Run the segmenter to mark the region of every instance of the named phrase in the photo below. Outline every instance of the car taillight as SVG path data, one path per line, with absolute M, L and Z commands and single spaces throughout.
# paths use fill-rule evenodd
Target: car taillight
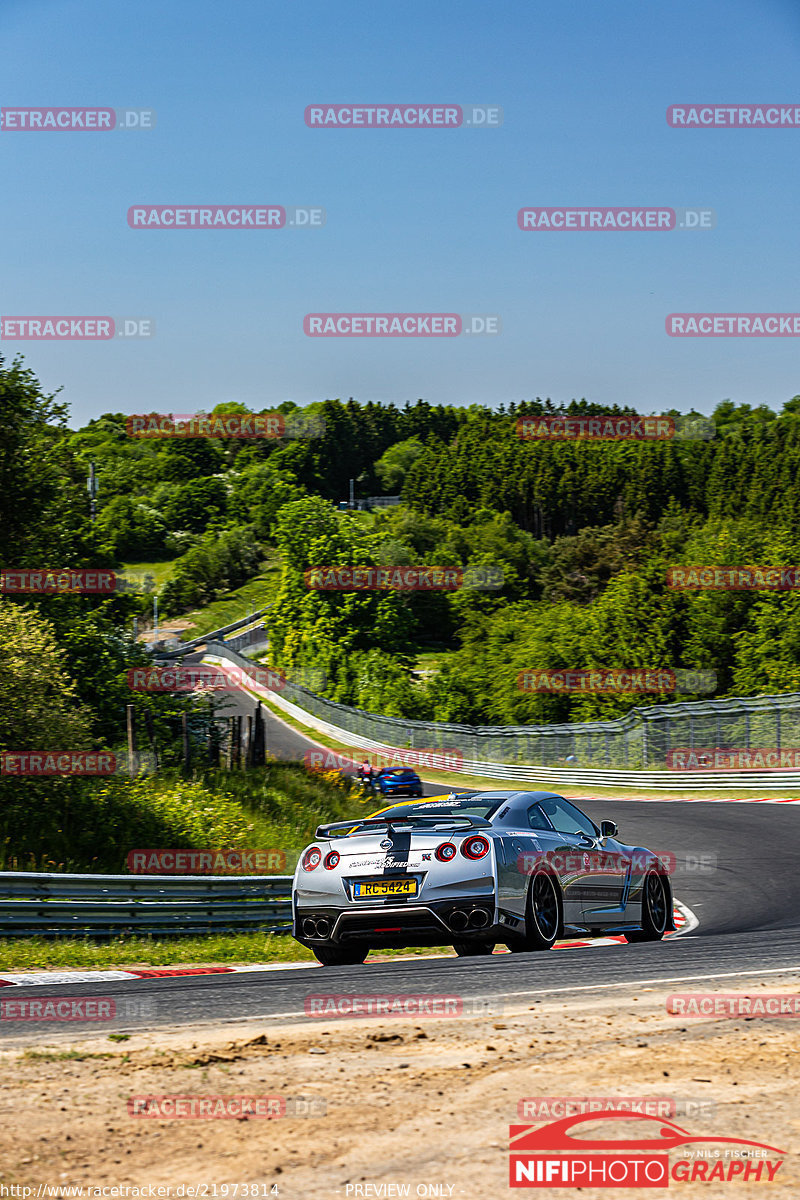
M 337 866 L 340 860 L 340 856 L 338 852 L 332 851 L 327 854 L 324 861 L 324 865 L 326 869 L 331 870 Z
M 469 859 L 474 860 L 482 858 L 488 853 L 490 846 L 488 840 L 481 836 L 475 836 L 464 839 L 461 846 L 461 851 L 464 856 Z
M 457 852 L 456 846 L 449 841 L 438 846 L 435 851 L 435 857 L 442 862 L 447 862 L 453 859 Z
M 305 871 L 313 871 L 319 864 L 322 858 L 322 853 L 318 848 L 312 847 L 304 854 L 302 861 L 302 866 Z

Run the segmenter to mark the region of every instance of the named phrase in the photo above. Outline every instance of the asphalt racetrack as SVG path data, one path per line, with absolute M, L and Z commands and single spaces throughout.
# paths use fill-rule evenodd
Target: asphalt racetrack
M 616 820 L 623 841 L 675 856 L 674 894 L 697 917 L 699 925 L 685 935 L 661 943 L 595 946 L 540 954 L 504 954 L 482 959 L 424 958 L 371 962 L 355 967 L 324 968 L 302 964 L 232 974 L 103 981 L 102 994 L 113 997 L 122 1012 L 128 1007 L 123 1001 L 147 996 L 155 1002 L 149 1015 L 119 1017 L 106 1028 L 138 1029 L 243 1021 L 306 1021 L 304 1001 L 319 990 L 323 976 L 325 991 L 346 994 L 408 992 L 453 994 L 505 1004 L 522 1004 L 526 998 L 604 991 L 619 986 L 676 983 L 676 990 L 734 990 L 737 977 L 800 969 L 800 873 L 797 869 L 800 805 L 611 801 L 578 801 L 595 820 Z M 299 758 L 311 743 L 266 712 L 268 753 L 281 758 Z M 54 1025 L 3 1021 L 0 1039 L 7 1044 L 54 1038 Z M 65 995 L 64 985 L 14 986 L 13 997 Z M 69 986 L 69 996 L 97 995 L 99 984 L 89 981 Z M 242 711 L 253 711 L 249 698 L 241 697 Z M 427 795 L 447 790 L 439 786 L 426 785 Z

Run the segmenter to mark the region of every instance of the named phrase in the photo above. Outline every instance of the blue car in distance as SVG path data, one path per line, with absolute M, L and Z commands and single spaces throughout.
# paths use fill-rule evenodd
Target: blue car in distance
M 423 797 L 423 784 L 416 772 L 409 768 L 385 768 L 378 771 L 374 778 L 374 787 L 381 796 L 392 796 L 407 795 L 413 797 Z

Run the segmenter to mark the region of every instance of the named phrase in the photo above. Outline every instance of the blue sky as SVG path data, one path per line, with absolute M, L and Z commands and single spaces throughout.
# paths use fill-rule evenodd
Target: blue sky
M 713 408 L 722 398 L 777 407 L 800 390 L 797 338 L 669 339 L 663 325 L 669 312 L 798 312 L 797 162 L 800 130 L 672 130 L 665 121 L 666 106 L 681 102 L 800 103 L 800 7 L 792 0 L 673 2 L 594 0 L 404 3 L 274 3 L 270 0 L 137 0 L 5 0 L 0 8 L 3 107 L 103 105 L 155 109 L 158 123 L 152 132 L 0 133 L 1 314 L 150 316 L 155 337 L 107 343 L 0 341 L 5 357 L 21 351 L 48 391 L 62 386 L 77 425 L 104 411 L 192 411 L 233 399 L 257 408 L 337 396 L 376 401 L 496 404 L 538 395 L 630 404 L 645 412 Z M 716 210 L 717 228 L 700 233 L 522 233 L 515 222 L 520 206 L 699 205 Z M 304 126 L 304 108 L 314 102 L 475 103 L 502 106 L 505 123 L 493 130 L 315 130 Z M 131 230 L 125 216 L 132 204 L 251 204 L 320 205 L 328 221 L 318 230 Z M 443 312 L 500 314 L 503 332 L 494 337 L 309 339 L 302 330 L 308 312 Z

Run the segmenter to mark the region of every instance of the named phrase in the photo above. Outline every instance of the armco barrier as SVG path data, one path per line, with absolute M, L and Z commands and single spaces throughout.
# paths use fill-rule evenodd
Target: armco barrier
M 109 936 L 125 932 L 171 935 L 266 930 L 277 933 L 287 932 L 291 921 L 291 876 L 131 876 L 12 872 L 0 872 L 0 933 L 6 936 Z
M 501 780 L 537 783 L 559 791 L 567 787 L 631 788 L 661 790 L 713 790 L 731 788 L 800 789 L 800 771 L 783 770 L 689 771 L 646 769 L 648 750 L 656 740 L 663 745 L 665 722 L 690 719 L 707 721 L 709 707 L 714 720 L 722 721 L 724 712 L 740 722 L 742 705 L 753 706 L 746 718 L 748 741 L 742 734 L 740 744 L 753 744 L 754 712 L 765 712 L 785 734 L 800 721 L 800 693 L 770 697 L 637 708 L 621 720 L 570 725 L 515 727 L 477 727 L 390 718 L 356 709 L 326 699 L 289 681 L 278 693 L 254 684 L 246 689 L 255 696 L 261 696 L 305 726 L 347 746 L 365 750 L 408 749 L 420 746 L 460 752 L 463 758 L 457 773 Z M 625 742 L 627 756 L 634 741 L 638 746 L 641 768 L 629 771 L 600 766 L 549 766 L 543 759 L 554 744 L 583 761 L 590 752 L 593 739 L 601 744 L 613 735 Z M 224 665 L 226 660 L 246 670 L 252 664 L 222 643 L 209 643 L 203 660 Z M 715 745 L 714 740 L 690 740 L 691 727 L 680 743 L 672 737 L 672 745 Z M 769 744 L 759 726 L 761 744 Z M 660 739 L 656 738 L 652 725 L 659 726 Z M 774 709 L 767 709 L 764 701 L 775 702 Z M 527 746 L 529 758 L 522 757 Z
M 156 652 L 155 657 L 159 659 L 172 659 L 183 655 L 211 642 L 215 642 L 226 635 L 253 625 L 259 618 L 265 615 L 270 605 L 255 611 L 248 616 L 212 631 L 207 634 L 182 643 L 177 649 L 169 651 L 161 650 Z

